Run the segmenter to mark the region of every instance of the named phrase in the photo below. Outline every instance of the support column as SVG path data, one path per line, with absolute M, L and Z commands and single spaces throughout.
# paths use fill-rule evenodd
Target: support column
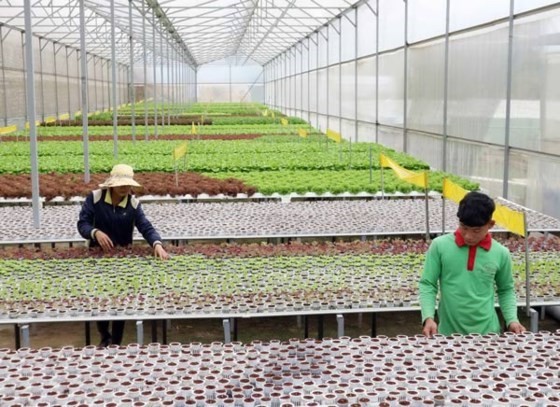
M 129 70 L 129 101 L 131 108 L 131 131 L 133 144 L 136 140 L 136 132 L 135 109 L 135 95 L 134 72 L 134 52 L 133 29 L 132 6 L 132 0 L 129 0 L 129 42 L 130 49 Z
M 113 123 L 113 155 L 116 160 L 118 156 L 118 152 L 117 111 L 118 102 L 117 99 L 117 85 L 116 62 L 116 44 L 115 21 L 115 9 L 114 0 L 110 0 L 111 22 L 111 91 L 111 99 Z
M 90 180 L 89 157 L 88 119 L 88 76 L 87 57 L 85 37 L 85 21 L 84 0 L 79 0 L 80 40 L 80 62 L 81 72 L 80 76 L 81 90 L 81 102 L 82 124 L 84 171 L 84 182 L 88 184 Z M 95 72 L 95 65 L 94 67 L 94 74 Z M 96 86 L 95 81 L 94 84 Z
M 27 115 L 29 123 L 30 151 L 32 192 L 33 222 L 35 228 L 40 228 L 40 209 L 39 182 L 38 161 L 37 136 L 35 106 L 34 54 L 33 49 L 33 38 L 31 14 L 31 0 L 24 0 L 25 40 L 26 89 L 26 97 Z

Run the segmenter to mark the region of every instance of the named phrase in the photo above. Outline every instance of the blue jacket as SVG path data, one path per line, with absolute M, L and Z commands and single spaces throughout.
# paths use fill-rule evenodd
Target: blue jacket
M 115 246 L 126 246 L 132 244 L 133 238 L 133 231 L 135 226 L 149 244 L 153 247 L 155 243 L 161 243 L 161 237 L 146 217 L 142 209 L 140 202 L 134 196 L 129 195 L 118 204 L 114 206 L 111 202 L 111 197 L 108 189 L 96 190 L 88 194 L 80 212 L 77 225 L 80 235 L 89 241 L 89 246 L 99 246 L 93 237 L 93 233 L 98 229 L 107 234 Z

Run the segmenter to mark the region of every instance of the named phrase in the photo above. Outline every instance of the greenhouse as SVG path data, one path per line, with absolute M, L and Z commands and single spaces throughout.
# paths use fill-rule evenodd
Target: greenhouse
M 560 2 L 543 0 L 95 0 L 0 0 L 0 406 L 442 406 L 560 406 L 560 182 L 555 175 L 560 163 Z

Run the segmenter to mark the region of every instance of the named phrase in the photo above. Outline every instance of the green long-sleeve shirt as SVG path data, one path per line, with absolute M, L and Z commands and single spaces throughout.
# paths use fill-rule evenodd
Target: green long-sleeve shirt
M 511 257 L 509 250 L 493 239 L 489 251 L 477 246 L 473 271 L 467 271 L 469 246 L 457 246 L 454 234 L 447 234 L 433 240 L 426 256 L 423 274 L 419 282 L 420 302 L 423 321 L 434 316 L 439 282 L 440 296 L 438 311 L 439 322 L 438 332 L 445 335 L 456 333 L 466 334 L 471 333 L 500 333 L 501 329 L 495 308 L 494 283 L 496 287 L 500 307 L 507 326 L 512 322 L 518 322 L 515 291 L 511 267 Z

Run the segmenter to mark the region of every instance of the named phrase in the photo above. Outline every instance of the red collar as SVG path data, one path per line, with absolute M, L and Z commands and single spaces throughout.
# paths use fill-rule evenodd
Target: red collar
M 477 246 L 481 247 L 486 251 L 490 250 L 492 242 L 492 238 L 490 233 L 487 233 L 485 237 L 479 242 Z M 464 239 L 458 229 L 454 232 L 455 238 L 455 242 L 457 246 L 462 247 L 466 245 Z

